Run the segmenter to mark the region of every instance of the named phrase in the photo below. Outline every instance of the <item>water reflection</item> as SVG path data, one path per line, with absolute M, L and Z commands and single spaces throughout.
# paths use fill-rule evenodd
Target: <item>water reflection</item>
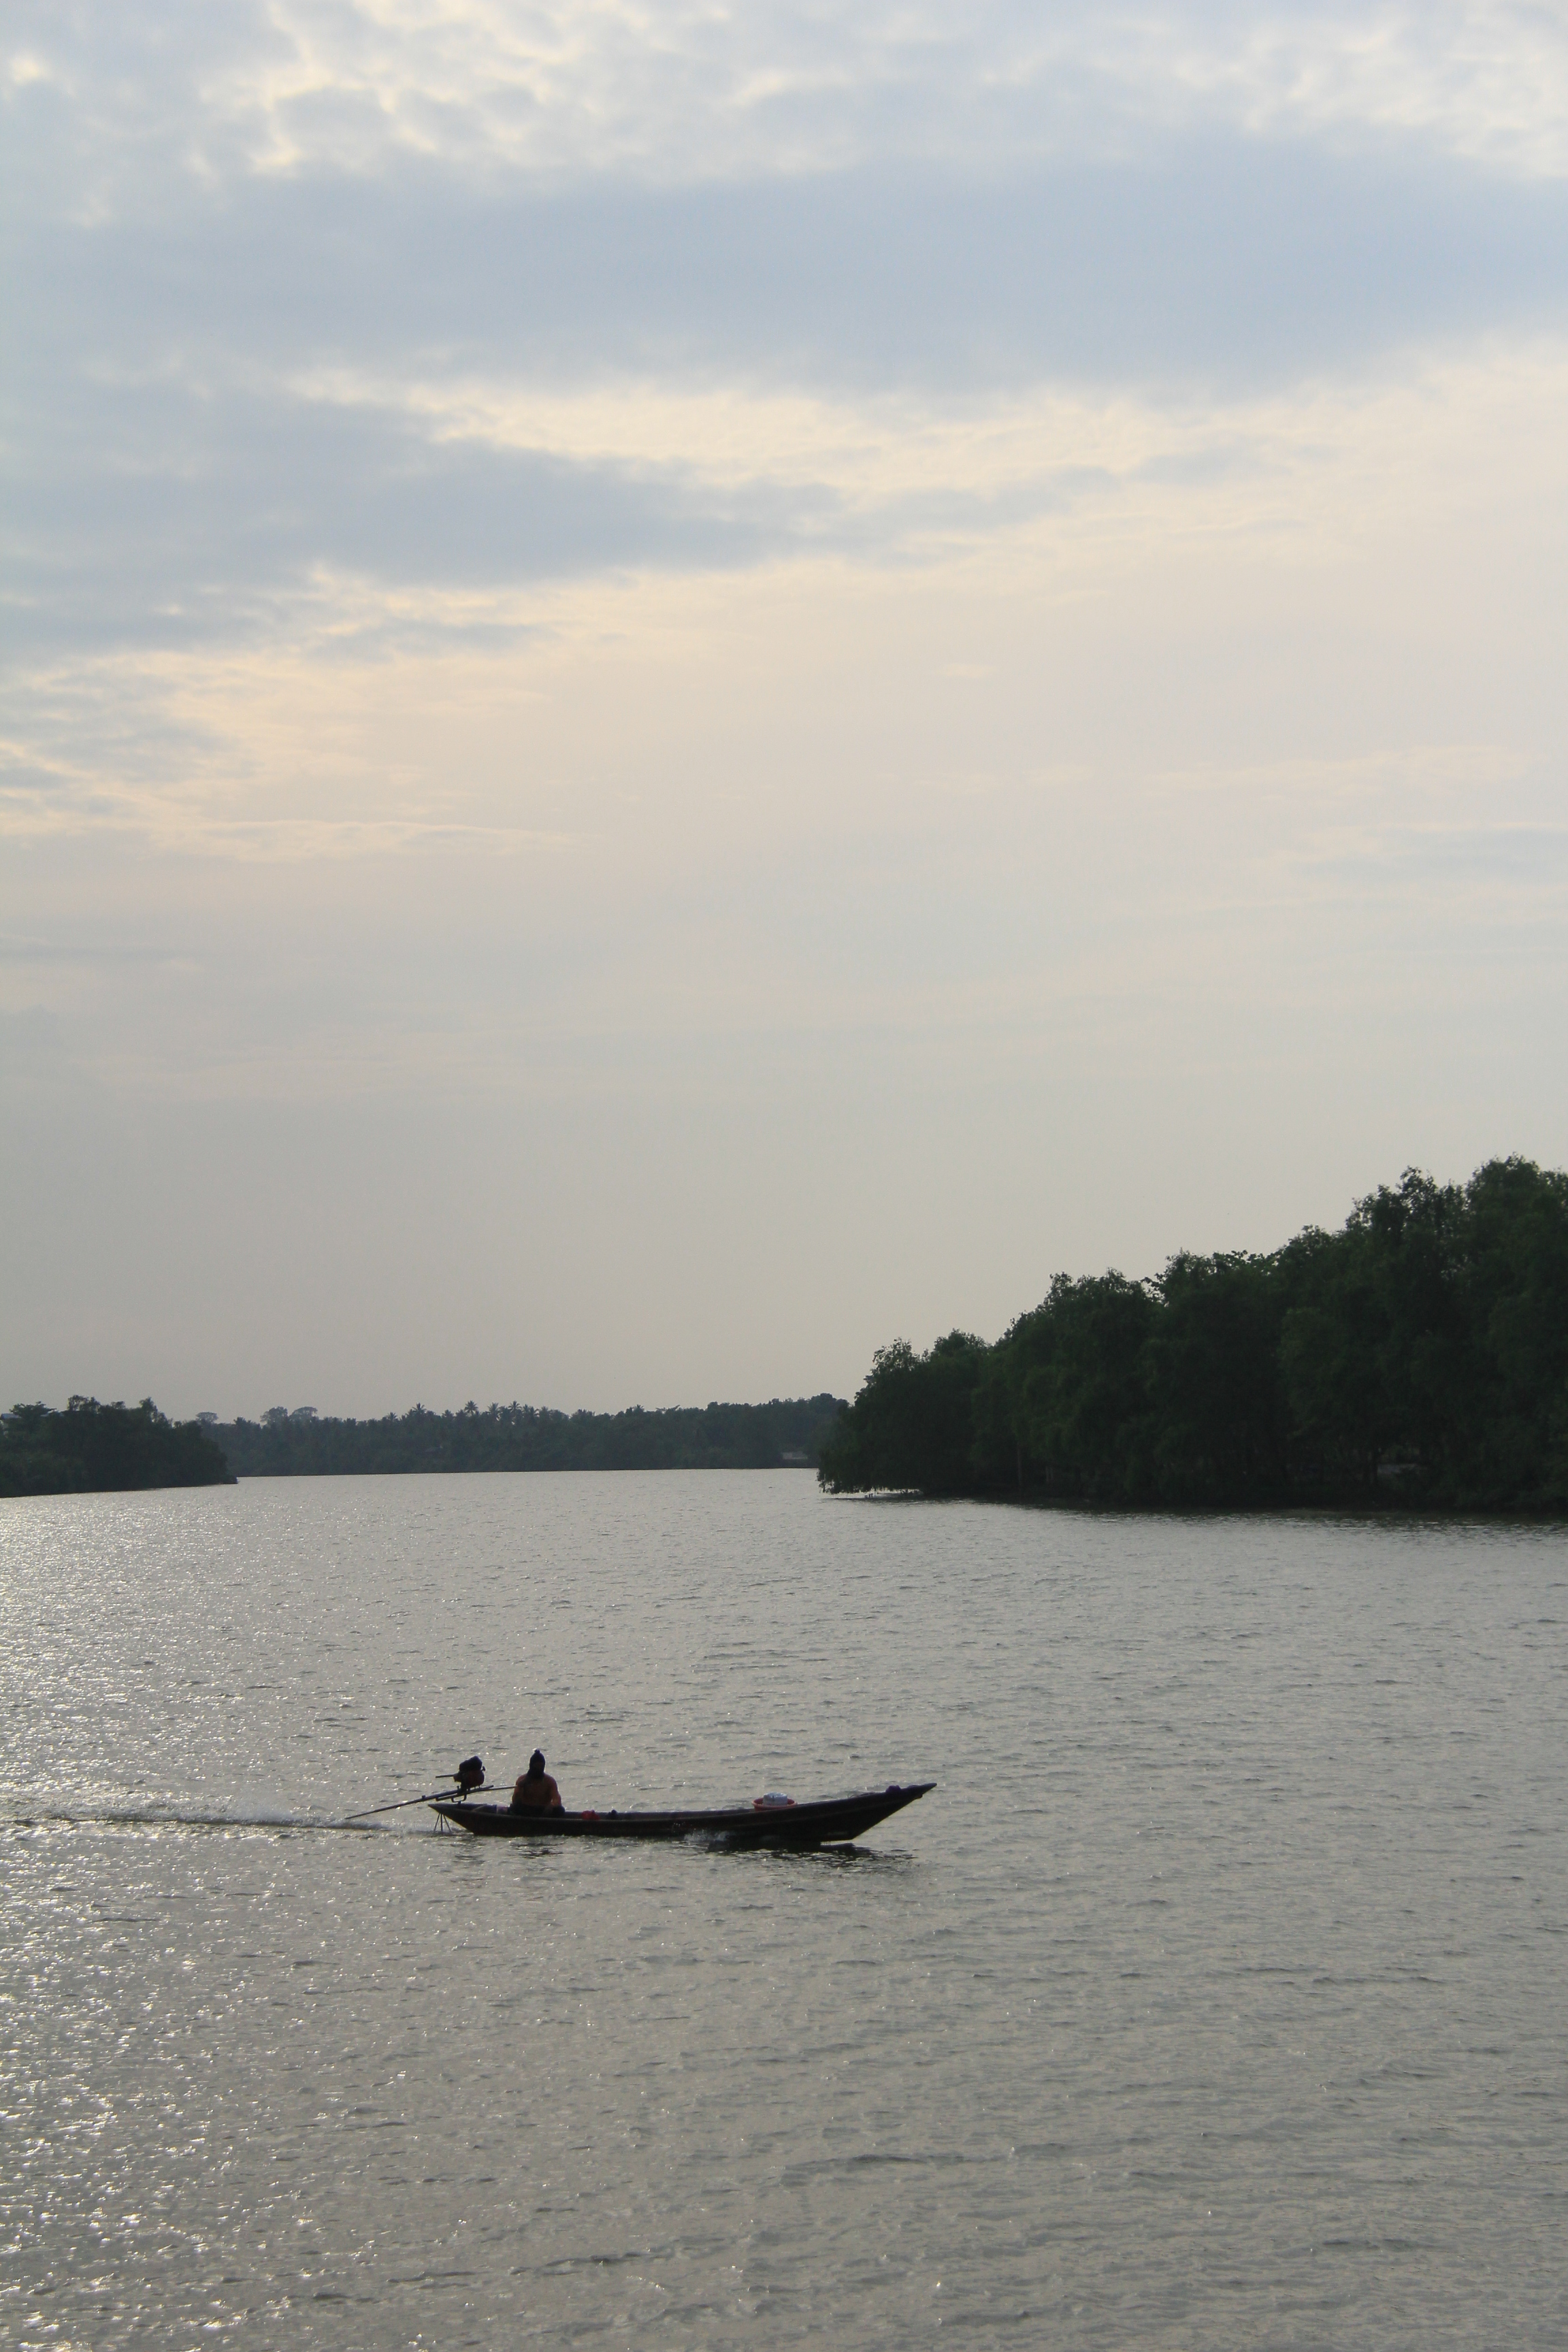
M 1554 2170 L 1564 2131 L 1568 1549 L 1562 1533 L 827 1505 L 791 1475 L 262 1484 L 203 1496 L 80 1498 L 1 1511 L 0 2108 L 6 2128 L 0 2318 L 18 2345 L 366 2347 L 504 2342 L 905 2347 L 958 2330 L 982 2345 L 1551 2340 L 1558 2323 Z M 422 1811 L 353 1824 L 355 1809 L 437 1786 L 460 1753 L 520 1764 L 537 1739 L 574 1806 L 718 1804 L 782 1785 L 805 1794 L 918 1778 L 960 1756 L 963 1775 L 855 1847 L 799 1853 L 716 1843 L 537 1845 L 439 1832 Z

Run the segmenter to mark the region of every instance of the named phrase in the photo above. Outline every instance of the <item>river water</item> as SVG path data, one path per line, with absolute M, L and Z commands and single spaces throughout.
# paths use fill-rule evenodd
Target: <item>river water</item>
M 1142 1518 L 823 1498 L 802 1472 L 253 1482 L 228 1490 L 0 1503 L 0 2339 L 23 2347 L 365 2347 L 736 2346 L 1547 2347 L 1568 2339 L 1568 1533 L 1307 1518 Z M 782 1857 L 688 1845 L 531 1850 L 442 1833 L 417 1810 L 344 1830 L 350 1811 L 432 1786 L 472 1748 L 509 1780 L 539 1743 L 572 1806 L 699 1804 L 935 1777 L 937 1791 L 844 1855 Z

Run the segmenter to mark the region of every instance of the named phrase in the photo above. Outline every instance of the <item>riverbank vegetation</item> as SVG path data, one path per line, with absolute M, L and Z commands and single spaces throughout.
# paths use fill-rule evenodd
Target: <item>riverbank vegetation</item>
M 1155 1278 L 1058 1276 L 1045 1298 L 993 1344 L 955 1330 L 921 1355 L 901 1339 L 878 1351 L 862 1389 L 823 1446 L 818 1477 L 832 1493 L 900 1489 L 936 1496 L 1019 1494 L 1126 1506 L 1244 1506 L 1388 1501 L 1441 1508 L 1553 1511 L 1568 1508 L 1568 1175 L 1510 1158 L 1488 1163 L 1465 1186 L 1441 1185 L 1415 1169 L 1356 1203 L 1341 1232 L 1308 1229 L 1271 1254 L 1177 1255 Z
M 74 1395 L 62 1412 L 40 1403 L 16 1407 L 0 1423 L 0 1496 L 129 1490 L 232 1483 L 232 1474 L 218 1445 L 197 1422 L 172 1423 L 148 1398 L 132 1406 Z
M 259 1423 L 242 1419 L 215 1427 L 213 1433 L 240 1476 L 413 1472 L 742 1468 L 816 1465 L 822 1438 L 845 1408 L 841 1400 L 823 1393 L 808 1400 L 778 1400 L 757 1405 L 710 1403 L 706 1408 L 633 1409 L 614 1414 L 563 1412 L 512 1403 L 437 1413 L 417 1405 L 407 1413 L 363 1421 L 322 1417 L 309 1408 L 270 1410 Z

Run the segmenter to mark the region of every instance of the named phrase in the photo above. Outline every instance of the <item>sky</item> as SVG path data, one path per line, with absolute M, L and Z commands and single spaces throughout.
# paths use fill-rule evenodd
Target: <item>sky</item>
M 1567 1163 L 1568 5 L 1013 5 L 1013 0 L 12 0 L 0 66 L 4 701 L 0 716 L 0 1385 L 5 1400 L 153 1396 L 166 1411 L 373 1412 L 501 1399 L 598 1410 L 855 1390 L 879 1344 L 1003 1329 L 1062 1272 L 1154 1274 L 1175 1250 L 1268 1249 L 1415 1164 L 1448 1181 L 1504 1152 Z

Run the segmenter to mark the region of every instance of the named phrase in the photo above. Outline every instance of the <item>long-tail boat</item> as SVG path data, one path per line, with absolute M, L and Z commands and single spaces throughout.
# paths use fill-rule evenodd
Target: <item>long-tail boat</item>
M 935 1783 L 889 1785 L 883 1790 L 813 1801 L 763 1798 L 743 1807 L 663 1811 L 546 1811 L 475 1802 L 463 1795 L 427 1800 L 439 1818 L 479 1836 L 520 1837 L 537 1840 L 588 1837 L 677 1840 L 695 1835 L 713 1835 L 731 1844 L 808 1847 L 847 1843 L 930 1791 Z

